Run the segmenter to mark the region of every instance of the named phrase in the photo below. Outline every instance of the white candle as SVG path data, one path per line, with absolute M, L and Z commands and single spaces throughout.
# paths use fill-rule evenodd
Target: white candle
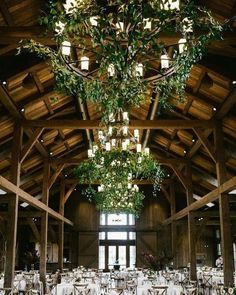
M 110 64 L 108 67 L 108 75 L 111 77 L 115 75 L 115 69 L 113 64 Z
M 123 151 L 127 150 L 127 145 L 126 141 L 123 141 L 122 144 L 122 150 L 125 150 Z
M 183 30 L 185 33 L 192 32 L 193 32 L 193 21 L 192 21 L 187 18 L 185 18 L 182 20 L 183 24 Z
M 64 4 L 63 5 L 65 9 L 66 13 L 72 13 L 74 8 L 76 8 L 76 0 L 66 0 L 66 3 Z
M 136 148 L 137 152 L 141 152 L 142 148 L 141 144 L 138 143 L 136 146 Z
M 184 50 L 186 50 L 186 41 L 187 43 L 186 39 L 182 38 L 178 41 L 179 47 L 179 52 L 180 54 L 183 53 Z
M 113 130 L 112 126 L 109 126 L 108 129 L 108 135 L 110 135 L 111 137 Z
M 59 34 L 61 34 L 63 31 L 65 27 L 65 24 L 60 21 L 57 23 L 56 22 L 55 32 Z
M 92 149 L 88 149 L 88 156 L 89 158 L 93 157 L 93 153 Z
M 132 178 L 132 173 L 128 173 L 128 180 L 131 180 Z
M 134 129 L 134 137 L 137 138 L 139 137 L 139 130 L 138 129 Z
M 132 188 L 132 184 L 130 183 L 128 183 L 128 189 L 131 189 Z
M 135 68 L 136 74 L 136 76 L 138 76 L 142 77 L 143 75 L 143 64 L 142 63 L 138 63 Z
M 149 18 L 146 18 L 143 20 L 145 25 L 144 24 L 144 29 L 148 29 L 151 30 L 151 22 Z
M 62 44 L 62 54 L 68 56 L 70 55 L 71 49 L 71 43 L 68 41 L 63 41 Z
M 89 58 L 85 56 L 82 56 L 80 60 L 81 62 L 81 70 L 89 70 Z
M 126 136 L 127 136 L 128 132 L 128 126 L 123 126 L 123 135 Z
M 135 183 L 134 187 L 133 185 L 134 191 L 138 192 L 139 190 L 139 188 Z
M 106 151 L 110 151 L 111 150 L 111 146 L 110 142 L 106 142 L 105 147 Z
M 103 139 L 103 131 L 99 130 L 101 131 L 98 131 L 98 137 L 100 140 Z
M 147 155 L 149 155 L 150 151 L 150 148 L 146 147 L 144 150 L 144 154 Z
M 161 67 L 162 69 L 167 68 L 169 68 L 169 57 L 165 54 L 163 55 L 161 55 Z
M 123 112 L 123 120 L 126 121 L 127 120 L 128 122 L 129 119 L 128 112 Z
M 114 138 L 112 139 L 111 140 L 111 144 L 114 148 L 116 145 L 116 139 Z
M 166 3 L 162 3 L 161 5 L 161 8 L 167 10 L 171 10 L 175 9 L 179 10 L 179 0 L 167 0 L 169 1 L 164 0 L 162 1 Z
M 98 186 L 98 192 L 101 192 L 102 190 L 101 186 Z
M 97 26 L 98 24 L 98 20 L 97 22 L 98 17 L 96 16 L 92 16 L 94 17 L 90 17 L 90 22 L 92 26 Z
M 93 147 L 93 153 L 95 154 L 98 149 L 98 147 L 99 146 L 95 145 Z

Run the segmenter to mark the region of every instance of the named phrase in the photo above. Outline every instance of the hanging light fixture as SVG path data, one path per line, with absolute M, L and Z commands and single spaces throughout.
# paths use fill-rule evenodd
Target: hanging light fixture
M 83 99 L 91 100 L 101 104 L 106 121 L 108 120 L 107 114 L 111 112 L 111 108 L 107 108 L 106 100 L 116 101 L 112 106 L 115 113 L 120 108 L 124 110 L 128 107 L 139 106 L 146 97 L 147 89 L 151 88 L 159 93 L 162 103 L 166 102 L 171 92 L 176 92 L 179 96 L 183 93 L 186 81 L 190 72 L 192 65 L 200 60 L 205 52 L 208 43 L 220 36 L 223 28 L 211 15 L 209 11 L 191 1 L 168 0 L 140 1 L 125 2 L 121 5 L 120 1 L 96 2 L 89 0 L 66 0 L 62 6 L 59 0 L 57 6 L 53 0 L 49 0 L 49 15 L 42 18 L 42 23 L 46 24 L 49 30 L 55 32 L 54 37 L 60 50 L 56 51 L 31 41 L 23 46 L 47 58 L 51 59 L 54 72 L 59 89 L 78 95 Z
M 150 154 L 150 149 L 147 147 L 143 148 L 139 140 L 140 135 L 138 129 L 129 130 L 129 117 L 128 112 L 120 112 L 109 115 L 110 120 L 109 125 L 104 127 L 103 130 L 98 130 L 98 142 L 94 143 L 91 149 L 88 149 L 88 161 L 84 162 L 75 169 L 75 173 L 79 178 L 81 182 L 85 181 L 89 186 L 85 192 L 88 197 L 95 202 L 98 209 L 107 212 L 122 213 L 120 212 L 132 213 L 137 216 L 140 212 L 143 203 L 144 195 L 135 182 L 138 179 L 148 179 L 153 181 L 154 191 L 157 192 L 164 174 L 162 169 Z M 92 185 L 95 182 L 100 182 L 96 190 Z

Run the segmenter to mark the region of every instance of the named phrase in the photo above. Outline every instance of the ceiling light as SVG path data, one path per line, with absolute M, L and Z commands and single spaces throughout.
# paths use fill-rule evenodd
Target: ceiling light
M 193 65 L 201 59 L 205 51 L 206 46 L 222 33 L 223 27 L 211 15 L 205 8 L 191 3 L 191 13 L 189 12 L 188 1 L 181 3 L 177 0 L 161 1 L 157 0 L 131 3 L 126 1 L 123 6 L 116 0 L 112 6 L 106 5 L 101 2 L 98 6 L 89 1 L 65 0 L 64 9 L 58 9 L 52 2 L 53 15 L 44 16 L 45 24 L 50 24 L 50 29 L 54 29 L 54 38 L 57 43 L 58 52 L 32 40 L 23 44 L 23 47 L 36 52 L 41 56 L 51 59 L 52 69 L 60 89 L 64 89 L 74 95 L 81 94 L 83 99 L 90 99 L 101 104 L 104 109 L 104 118 L 110 110 L 105 102 L 108 98 L 118 103 L 111 104 L 115 113 L 120 109 L 125 110 L 131 106 L 140 106 L 150 85 L 157 92 L 164 96 L 159 100 L 165 102 L 170 97 L 170 93 L 176 90 L 184 92 L 186 80 Z M 169 35 L 173 34 L 174 43 L 165 42 L 165 34 Z M 28 78 L 31 85 L 32 80 L 30 75 Z M 142 12 L 145 11 L 145 18 Z M 180 36 L 177 40 L 176 35 Z
M 5 85 L 8 83 L 5 81 L 3 81 L 2 84 Z
M 217 110 L 216 107 L 211 108 L 214 110 L 212 111 L 216 111 Z
M 53 152 L 50 152 L 50 155 L 53 155 Z
M 26 110 L 23 108 L 22 107 L 20 111 L 23 112 Z

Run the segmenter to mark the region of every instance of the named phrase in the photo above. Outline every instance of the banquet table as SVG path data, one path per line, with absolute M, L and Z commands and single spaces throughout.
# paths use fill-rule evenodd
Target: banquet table
M 68 283 L 62 282 L 64 283 L 58 284 L 52 289 L 51 294 L 54 295 L 69 295 L 74 294 L 74 283 L 72 282 Z M 89 295 L 100 295 L 100 289 L 98 285 L 97 284 L 89 283 L 88 282 L 87 289 L 88 291 L 89 289 Z M 76 287 L 77 288 L 79 289 L 80 288 L 80 284 L 77 284 Z M 84 284 L 81 284 L 81 290 L 84 286 Z

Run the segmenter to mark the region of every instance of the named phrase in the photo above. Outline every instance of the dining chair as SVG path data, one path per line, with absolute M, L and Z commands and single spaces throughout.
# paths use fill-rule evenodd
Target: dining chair
M 14 290 L 11 288 L 6 288 L 2 287 L 4 288 L 0 288 L 0 295 L 13 295 L 12 291 Z
M 148 290 L 148 294 L 151 295 L 167 295 L 167 292 L 168 286 L 164 285 L 163 286 L 161 285 L 153 287 L 149 289 Z
M 83 286 L 80 284 L 73 283 L 75 284 L 73 284 L 74 288 L 74 295 L 88 295 L 90 293 L 90 289 L 87 288 L 87 285 Z

